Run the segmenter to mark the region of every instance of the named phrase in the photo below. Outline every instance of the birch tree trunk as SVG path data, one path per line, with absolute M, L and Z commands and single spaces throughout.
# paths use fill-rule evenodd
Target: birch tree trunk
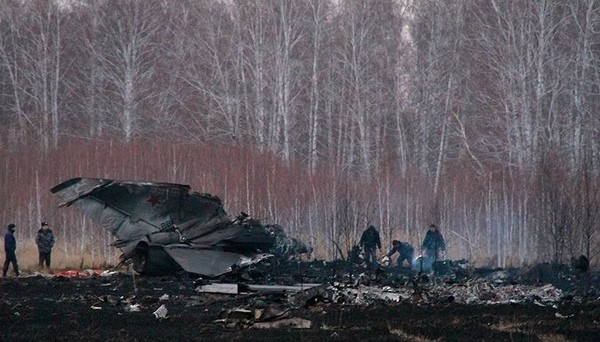
M 318 0 L 313 0 L 310 4 L 312 12 L 312 29 L 313 33 L 312 42 L 312 59 L 310 79 L 311 79 L 310 104 L 308 123 L 308 135 L 309 139 L 308 146 L 308 168 L 311 172 L 315 172 L 319 158 L 320 151 L 318 143 L 320 139 L 321 132 L 319 123 L 324 121 L 320 118 L 324 115 L 320 108 L 321 102 L 321 80 L 322 74 L 321 70 L 322 50 L 321 52 L 322 41 L 327 34 L 325 31 L 326 2 Z
M 15 142 L 24 140 L 27 130 L 27 126 L 32 124 L 29 114 L 23 109 L 23 100 L 20 98 L 24 95 L 22 91 L 23 84 L 21 73 L 22 66 L 19 64 L 22 46 L 21 45 L 21 24 L 22 16 L 18 15 L 20 10 L 14 6 L 9 6 L 8 1 L 2 1 L 2 11 L 0 11 L 0 21 L 4 23 L 3 29 L 0 35 L 0 64 L 6 74 L 7 81 L 7 85 L 10 86 L 11 103 L 3 103 L 3 110 L 16 118 L 16 130 L 14 138 Z
M 144 101 L 156 94 L 150 92 L 152 79 L 157 65 L 155 52 L 158 35 L 161 25 L 160 18 L 157 14 L 159 3 L 153 0 L 128 0 L 120 3 L 107 3 L 103 10 L 106 14 L 102 17 L 101 24 L 102 33 L 106 35 L 104 50 L 101 61 L 103 76 L 109 87 L 110 98 L 115 100 L 113 109 L 123 138 L 125 142 L 130 142 L 141 128 L 140 124 L 143 105 Z
M 278 20 L 274 21 L 279 23 L 275 37 L 275 75 L 276 99 L 275 97 L 277 118 L 273 119 L 276 123 L 281 122 L 281 127 L 276 127 L 273 131 L 275 141 L 279 140 L 278 136 L 281 136 L 281 153 L 284 160 L 289 161 L 291 156 L 293 130 L 295 123 L 295 94 L 294 79 L 298 79 L 297 66 L 293 63 L 292 59 L 296 45 L 303 39 L 302 28 L 298 20 L 303 16 L 299 9 L 292 2 L 284 1 L 279 1 L 276 9 L 279 14 Z

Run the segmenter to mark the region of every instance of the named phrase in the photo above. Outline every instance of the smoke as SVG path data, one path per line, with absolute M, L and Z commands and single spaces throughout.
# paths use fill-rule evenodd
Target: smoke
M 432 271 L 433 261 L 433 259 L 427 256 L 422 255 L 418 255 L 412 262 L 412 270 L 422 273 L 428 273 Z

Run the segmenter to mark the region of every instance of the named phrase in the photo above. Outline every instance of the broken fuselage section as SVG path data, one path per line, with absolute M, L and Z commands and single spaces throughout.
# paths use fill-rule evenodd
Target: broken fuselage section
M 52 188 L 51 192 L 62 200 L 61 206 L 74 206 L 92 220 L 110 232 L 117 239 L 113 244 L 123 252 L 122 259 L 133 263 L 134 270 L 141 274 L 156 275 L 173 273 L 183 270 L 190 273 L 210 277 L 215 277 L 229 272 L 236 268 L 250 265 L 270 256 L 269 251 L 275 246 L 276 236 L 258 221 L 243 214 L 234 219 L 230 218 L 225 211 L 221 200 L 217 197 L 190 191 L 190 186 L 181 184 L 115 180 L 92 178 L 72 178 Z

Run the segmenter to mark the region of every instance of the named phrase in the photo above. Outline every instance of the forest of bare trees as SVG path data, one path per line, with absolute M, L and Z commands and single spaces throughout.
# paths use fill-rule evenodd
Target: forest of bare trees
M 73 209 L 62 209 L 48 190 L 66 179 L 79 176 L 183 183 L 222 198 L 229 213 L 244 211 L 266 223 L 280 223 L 288 233 L 314 245 L 317 258 L 333 259 L 353 245 L 367 224 L 377 225 L 387 246 L 392 239 L 407 240 L 418 247 L 428 224 L 438 222 L 448 242 L 448 256 L 493 266 L 519 265 L 544 260 L 564 261 L 584 253 L 597 263 L 600 251 L 600 1 L 403 0 L 0 0 L 0 194 L 0 222 L 15 222 L 20 229 L 17 239 L 31 239 L 41 219 L 52 222 L 61 248 L 68 253 L 90 252 L 111 255 L 110 236 Z

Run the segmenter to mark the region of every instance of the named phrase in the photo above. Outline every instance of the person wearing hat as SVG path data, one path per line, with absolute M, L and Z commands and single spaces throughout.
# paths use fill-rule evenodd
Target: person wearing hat
M 43 268 L 45 263 L 46 268 L 50 270 L 51 262 L 51 254 L 55 241 L 53 233 L 49 226 L 47 222 L 42 222 L 41 227 L 38 231 L 35 240 L 39 253 L 39 267 Z
M 5 261 L 3 267 L 3 277 L 6 277 L 9 267 L 10 263 L 12 263 L 13 269 L 16 275 L 19 276 L 19 272 L 16 255 L 16 240 L 14 236 L 15 229 L 16 227 L 14 223 L 10 223 L 7 228 L 8 228 L 4 238 L 5 256 L 6 254 Z

